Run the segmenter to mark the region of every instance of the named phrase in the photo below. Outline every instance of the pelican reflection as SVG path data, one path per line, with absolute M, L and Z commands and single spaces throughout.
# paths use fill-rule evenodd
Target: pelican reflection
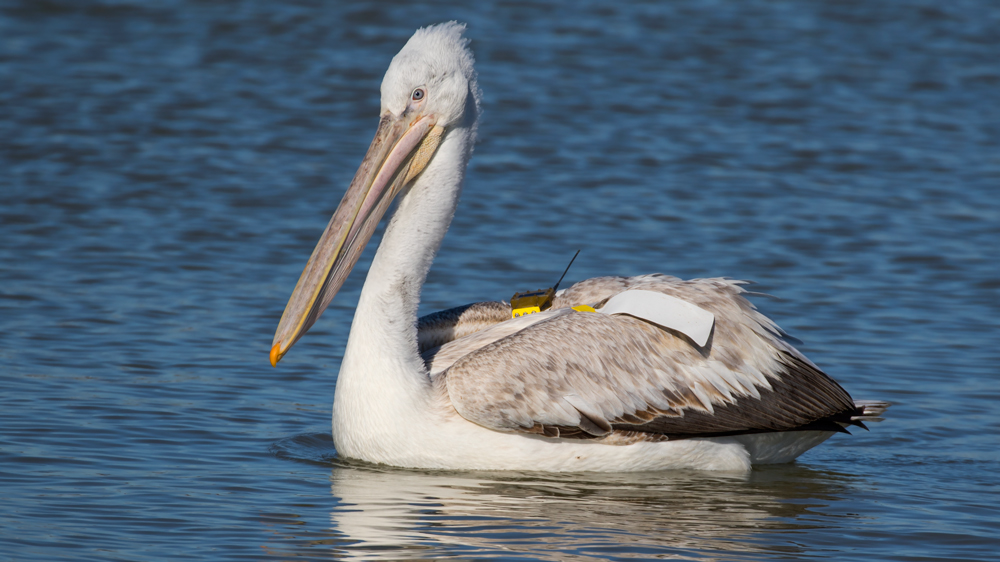
M 768 540 L 767 531 L 816 527 L 815 516 L 806 523 L 795 522 L 798 517 L 837 500 L 851 477 L 797 466 L 772 467 L 747 473 L 716 474 L 697 471 L 617 474 L 529 474 L 415 471 L 358 465 L 336 467 L 331 474 L 331 492 L 336 503 L 330 518 L 337 557 L 373 560 L 454 556 L 488 556 L 528 554 L 534 557 L 573 560 L 600 557 L 654 557 L 688 555 L 704 558 L 706 552 L 730 553 L 724 556 L 755 553 L 794 554 L 795 545 L 784 540 L 779 543 Z

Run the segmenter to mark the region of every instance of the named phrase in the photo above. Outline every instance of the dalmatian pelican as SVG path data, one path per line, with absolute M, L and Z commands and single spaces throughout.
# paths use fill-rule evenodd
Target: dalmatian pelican
M 786 463 L 849 426 L 878 420 L 888 403 L 852 400 L 848 393 L 789 343 L 781 330 L 746 299 L 740 282 L 721 278 L 685 280 L 659 274 L 587 279 L 557 293 L 544 310 L 514 317 L 509 302 L 475 303 L 417 318 L 421 288 L 454 214 L 476 134 L 481 94 L 463 24 L 451 22 L 419 29 L 392 60 L 381 85 L 381 115 L 373 142 L 299 278 L 277 328 L 269 358 L 274 366 L 320 317 L 344 282 L 392 201 L 399 203 L 386 228 L 362 290 L 336 384 L 331 432 L 339 455 L 375 463 L 416 468 L 558 471 L 631 471 L 681 468 L 746 471 L 754 464 Z

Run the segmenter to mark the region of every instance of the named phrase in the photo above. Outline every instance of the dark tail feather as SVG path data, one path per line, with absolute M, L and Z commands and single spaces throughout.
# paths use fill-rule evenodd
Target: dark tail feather
M 856 408 L 856 412 L 851 416 L 851 424 L 866 428 L 862 422 L 878 422 L 883 421 L 882 415 L 891 405 L 889 402 L 872 400 L 855 400 L 854 404 Z

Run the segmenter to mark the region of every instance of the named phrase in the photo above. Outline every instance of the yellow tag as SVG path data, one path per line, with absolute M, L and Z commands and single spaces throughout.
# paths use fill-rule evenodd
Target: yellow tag
M 543 311 L 551 307 L 556 290 L 561 283 L 566 274 L 580 252 L 579 249 L 571 260 L 566 269 L 555 285 L 546 289 L 532 292 L 516 293 L 511 297 L 512 317 L 515 318 Z M 591 313 L 595 310 L 590 309 Z
M 542 311 L 550 307 L 554 293 L 553 287 L 548 289 L 530 292 L 518 293 L 511 297 L 512 317 L 514 318 Z
M 581 312 L 593 312 L 597 313 L 595 309 L 589 306 L 585 305 L 582 305 L 578 306 L 572 307 L 573 310 Z
M 516 318 L 522 316 L 538 312 L 540 312 L 540 307 L 523 307 L 523 308 L 512 309 L 512 317 Z

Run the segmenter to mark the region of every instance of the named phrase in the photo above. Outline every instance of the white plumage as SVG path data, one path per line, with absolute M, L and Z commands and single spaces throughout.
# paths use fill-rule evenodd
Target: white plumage
M 595 278 L 559 292 L 550 310 L 512 320 L 507 302 L 477 303 L 416 319 L 421 286 L 453 216 L 476 132 L 480 95 L 463 26 L 453 22 L 418 30 L 393 60 L 382 83 L 382 114 L 376 138 L 297 284 L 276 333 L 271 358 L 275 364 L 318 318 L 343 282 L 393 198 L 400 200 L 370 268 L 358 305 L 337 383 L 333 416 L 333 436 L 339 455 L 406 467 L 564 471 L 616 471 L 679 468 L 746 470 L 754 463 L 788 462 L 849 424 L 875 419 L 888 405 L 880 402 L 859 403 L 784 340 L 779 329 L 744 298 L 740 283 L 722 279 L 682 280 L 661 275 Z M 665 320 L 653 324 L 643 314 L 601 314 L 570 309 L 582 304 L 600 309 L 608 299 L 627 290 L 649 291 L 679 299 L 715 318 L 706 341 Z M 703 317 L 692 328 L 706 328 Z

